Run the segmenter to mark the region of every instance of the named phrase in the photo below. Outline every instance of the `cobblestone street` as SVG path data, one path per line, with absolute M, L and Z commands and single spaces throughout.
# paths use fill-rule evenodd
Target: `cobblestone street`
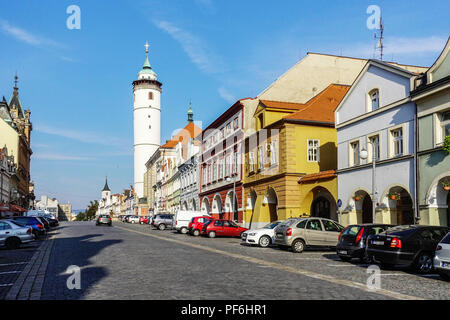
M 366 271 L 367 265 L 341 262 L 333 251 L 307 251 L 301 254 L 275 249 L 243 246 L 237 238 L 220 238 L 212 239 L 178 234 L 171 230 L 162 231 L 154 230 L 150 226 L 115 222 L 112 227 L 95 226 L 94 222 L 66 222 L 53 235 L 51 251 L 40 299 L 183 299 L 398 299 L 450 299 L 450 284 L 443 281 L 436 275 L 421 276 L 401 270 L 381 270 L 381 290 L 372 293 L 366 286 L 368 275 Z M 81 268 L 81 289 L 68 290 L 66 282 L 70 275 L 65 273 L 71 264 Z M 17 254 L 33 248 L 24 248 L 17 251 L 1 251 L 6 254 Z M 14 277 L 3 282 L 13 282 L 21 274 L 17 272 Z M 27 256 L 13 261 L 25 262 L 31 258 Z M 17 265 L 14 270 L 22 270 L 25 266 Z M 3 296 L 7 293 L 5 288 L 1 288 Z M 33 243 L 30 247 L 36 247 L 39 243 Z M 8 260 L 3 254 L 2 261 Z

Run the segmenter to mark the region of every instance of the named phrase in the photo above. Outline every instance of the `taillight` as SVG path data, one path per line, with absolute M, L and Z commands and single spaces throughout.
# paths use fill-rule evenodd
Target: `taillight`
M 436 251 L 442 250 L 442 246 L 440 245 L 439 244 L 436 248 Z
M 394 238 L 391 240 L 390 247 L 393 248 L 400 248 L 402 247 L 402 243 L 400 239 L 398 238 Z
M 292 228 L 288 228 L 286 231 L 285 235 L 287 236 L 291 236 L 292 234 Z
M 42 224 L 37 224 L 37 227 L 41 229 L 44 228 Z
M 364 231 L 364 227 L 363 226 L 359 232 L 358 232 L 355 243 L 357 244 L 361 239 Z

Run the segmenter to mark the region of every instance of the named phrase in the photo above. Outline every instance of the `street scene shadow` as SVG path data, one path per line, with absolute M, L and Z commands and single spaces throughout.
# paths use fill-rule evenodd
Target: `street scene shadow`
M 92 264 L 91 259 L 104 249 L 109 246 L 122 242 L 122 240 L 103 240 L 97 241 L 95 238 L 103 235 L 101 234 L 93 234 L 79 237 L 55 238 L 54 242 L 42 291 L 43 293 L 41 297 L 42 300 L 64 300 L 68 299 L 73 300 L 82 299 L 92 286 L 93 286 L 108 275 L 107 270 L 103 267 L 97 267 L 89 266 Z M 75 266 L 80 268 L 79 279 L 80 288 L 68 289 L 68 283 L 74 285 L 77 283 L 76 278 L 76 273 L 67 273 L 69 266 Z

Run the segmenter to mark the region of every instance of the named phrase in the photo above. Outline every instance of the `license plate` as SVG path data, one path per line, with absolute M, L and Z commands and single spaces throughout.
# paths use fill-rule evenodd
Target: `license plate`
M 448 262 L 441 262 L 441 267 L 445 268 L 449 268 L 450 270 L 450 263 Z
M 282 238 L 284 236 L 281 234 L 277 234 L 277 238 Z
M 374 245 L 384 245 L 384 241 L 377 241 L 373 240 L 372 243 Z
M 338 253 L 341 254 L 347 255 L 348 254 L 347 250 L 339 250 Z

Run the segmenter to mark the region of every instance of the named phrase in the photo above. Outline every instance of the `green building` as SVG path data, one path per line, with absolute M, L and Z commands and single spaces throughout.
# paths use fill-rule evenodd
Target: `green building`
M 445 138 L 450 139 L 450 37 L 445 47 L 438 59 L 424 75 L 416 79 L 414 85 L 415 89 L 411 93 L 412 100 L 416 102 L 417 108 L 418 133 L 417 146 L 417 168 L 418 190 L 418 202 L 420 213 L 420 224 L 450 226 L 450 193 L 445 183 L 450 183 L 450 153 L 445 150 Z

